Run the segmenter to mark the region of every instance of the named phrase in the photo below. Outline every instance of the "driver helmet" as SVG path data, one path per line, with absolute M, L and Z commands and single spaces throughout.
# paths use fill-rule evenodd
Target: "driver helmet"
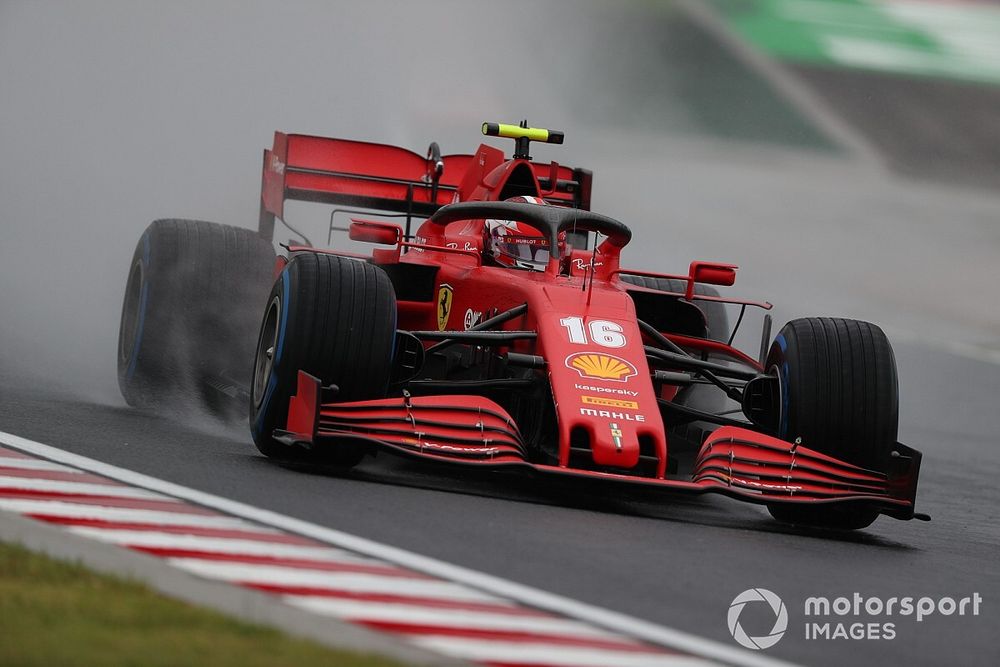
M 548 237 L 538 230 L 523 222 L 505 220 L 487 219 L 486 224 L 489 250 L 494 260 L 499 264 L 506 267 L 541 271 L 546 268 L 550 255 L 550 245 Z M 547 205 L 542 198 L 531 196 L 516 196 L 504 200 L 510 202 Z M 559 237 L 560 248 L 564 244 L 565 234 L 561 233 Z

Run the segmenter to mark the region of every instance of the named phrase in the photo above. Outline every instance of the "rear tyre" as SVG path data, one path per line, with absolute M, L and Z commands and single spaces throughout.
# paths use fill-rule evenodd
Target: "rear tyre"
M 698 300 L 693 302 L 704 314 L 707 326 L 708 338 L 724 342 L 728 340 L 730 332 L 727 312 L 723 303 Z M 644 287 L 661 291 L 682 294 L 686 292 L 687 281 L 676 279 L 629 275 L 621 275 L 621 281 Z M 714 287 L 695 283 L 695 295 L 719 297 L 719 292 Z
M 874 324 L 841 318 L 805 318 L 791 321 L 783 327 L 769 350 L 764 367 L 779 378 L 781 400 L 778 435 L 789 442 L 799 438 L 804 446 L 866 469 L 885 471 L 897 437 L 898 419 L 898 392 L 895 360 L 891 346 L 883 331 Z M 843 529 L 867 528 L 877 517 L 878 511 L 867 507 L 834 505 L 796 506 L 775 504 L 767 506 L 773 517 L 784 522 Z
M 285 268 L 271 290 L 260 327 L 251 383 L 250 414 L 251 432 L 257 448 L 266 456 L 280 458 L 304 458 L 306 454 L 274 440 L 273 430 L 285 428 L 290 398 L 296 392 L 298 372 L 302 370 L 320 379 L 323 385 L 336 384 L 338 402 L 384 398 L 391 374 L 396 321 L 395 293 L 387 275 L 378 267 L 363 262 L 322 254 L 308 253 L 294 257 Z M 310 457 L 342 467 L 352 467 L 364 457 L 367 448 L 356 443 L 339 443 L 335 446 L 310 453 Z
M 685 389 L 677 396 L 676 400 L 690 407 L 704 412 L 717 413 L 722 412 L 727 404 L 727 397 L 716 386 L 696 385 Z M 692 302 L 700 309 L 706 319 L 707 338 L 724 342 L 728 341 L 730 333 L 728 317 L 724 303 L 698 300 Z M 671 428 L 668 435 L 676 444 L 685 449 L 697 450 L 705 439 L 718 425 L 699 421 Z M 621 281 L 648 288 L 673 293 L 686 293 L 687 281 L 676 279 L 628 275 L 621 275 Z M 695 283 L 695 293 L 704 296 L 719 296 L 719 292 L 714 287 Z
M 136 246 L 127 280 L 120 324 L 117 360 L 119 388 L 127 403 L 136 407 L 177 413 L 203 404 L 216 413 L 226 407 L 227 400 L 244 386 L 253 355 L 258 310 L 270 284 L 275 256 L 271 244 L 251 230 L 202 221 L 165 219 L 152 222 Z

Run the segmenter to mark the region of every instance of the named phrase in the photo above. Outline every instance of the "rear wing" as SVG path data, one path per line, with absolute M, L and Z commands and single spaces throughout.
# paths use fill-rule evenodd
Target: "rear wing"
M 474 187 L 482 183 L 489 160 L 478 159 L 480 155 L 440 155 L 436 144 L 432 144 L 426 157 L 405 149 L 384 144 L 275 132 L 273 148 L 264 150 L 262 177 L 259 231 L 265 238 L 272 239 L 275 218 L 284 219 L 284 202 L 289 199 L 394 212 L 406 215 L 408 228 L 411 216 L 428 217 L 443 205 L 466 199 Z M 584 170 L 531 162 L 531 166 L 542 189 L 553 191 L 544 195 L 553 203 L 590 210 L 590 173 Z M 554 172 L 557 183 L 551 183 Z M 482 149 L 497 150 L 483 145 Z
M 264 151 L 259 232 L 268 239 L 272 237 L 275 217 L 284 219 L 284 201 L 289 199 L 429 216 L 441 206 L 453 200 L 459 184 L 474 156 L 460 155 L 425 157 L 404 149 L 382 144 L 275 132 L 273 148 Z

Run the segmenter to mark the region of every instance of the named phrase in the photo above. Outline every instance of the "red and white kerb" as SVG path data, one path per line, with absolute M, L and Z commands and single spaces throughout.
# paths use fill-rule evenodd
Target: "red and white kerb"
M 162 558 L 173 566 L 195 575 L 273 594 L 289 605 L 395 635 L 422 648 L 448 657 L 488 665 L 661 667 L 712 664 L 703 659 L 645 643 L 587 622 L 543 611 L 455 582 L 437 578 L 384 561 L 147 490 L 5 448 L 0 448 L 0 509 L 59 526 L 76 535 Z

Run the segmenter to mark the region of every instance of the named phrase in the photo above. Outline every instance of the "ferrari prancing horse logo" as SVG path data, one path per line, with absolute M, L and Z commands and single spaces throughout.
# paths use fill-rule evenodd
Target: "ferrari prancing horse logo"
M 437 322 L 439 330 L 442 331 L 446 329 L 452 307 L 453 297 L 453 288 L 447 284 L 441 284 L 438 292 L 437 305 Z

